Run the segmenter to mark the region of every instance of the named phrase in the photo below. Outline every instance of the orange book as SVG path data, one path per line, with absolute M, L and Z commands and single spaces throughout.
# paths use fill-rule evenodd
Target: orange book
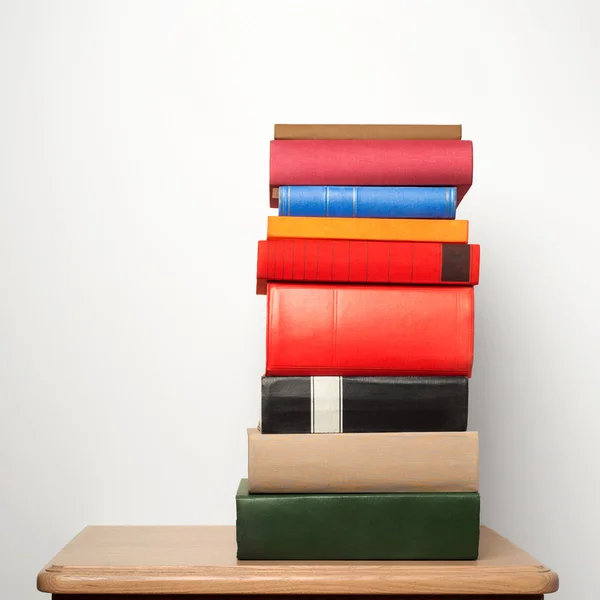
M 268 222 L 267 239 L 286 238 L 298 238 L 393 241 L 426 242 L 468 243 L 468 220 L 405 219 L 357 218 L 298 217 L 268 216 Z

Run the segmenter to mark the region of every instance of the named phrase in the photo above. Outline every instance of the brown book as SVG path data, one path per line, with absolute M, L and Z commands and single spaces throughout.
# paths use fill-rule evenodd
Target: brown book
M 250 493 L 345 493 L 362 492 L 366 493 L 403 492 L 478 492 L 479 469 L 478 432 L 388 433 L 261 434 L 257 429 L 248 429 L 248 484 Z
M 336 140 L 460 140 L 462 136 L 462 125 L 367 125 L 357 124 L 353 125 L 333 124 L 314 125 L 308 124 L 274 124 L 274 140 L 326 140 L 331 139 Z

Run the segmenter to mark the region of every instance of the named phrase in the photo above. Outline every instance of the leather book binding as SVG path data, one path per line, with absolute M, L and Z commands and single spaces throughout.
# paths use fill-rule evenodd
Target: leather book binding
M 266 294 L 267 281 L 342 283 L 399 284 L 451 285 L 475 285 L 479 283 L 480 245 L 461 244 L 336 240 L 292 239 L 274 239 L 258 242 L 257 271 L 257 293 Z
M 456 210 L 456 187 L 390 187 L 356 186 L 279 186 L 278 191 L 279 206 L 278 215 L 284 216 L 379 218 L 455 219 Z
M 321 375 L 352 376 L 384 375 L 393 376 L 449 375 L 470 377 L 473 362 L 474 324 L 474 301 L 473 286 L 402 286 L 269 283 L 267 287 L 267 305 L 266 376 Z
M 267 239 L 292 238 L 391 241 L 428 242 L 468 243 L 468 221 L 464 220 L 363 218 L 308 217 L 268 216 Z
M 275 124 L 274 129 L 274 139 L 289 140 L 310 140 L 327 139 L 350 140 L 379 140 L 383 139 L 410 140 L 460 140 L 462 136 L 462 125 L 404 125 L 400 124 L 394 125 L 379 125 L 357 124 L 350 125 L 338 124 L 324 124 L 320 125 L 306 124 Z
M 352 433 L 373 432 L 412 432 L 465 431 L 467 427 L 468 409 L 468 379 L 463 377 L 270 377 L 262 376 L 261 427 L 262 434 Z
M 273 140 L 270 149 L 270 187 L 291 185 L 376 186 L 444 186 L 457 188 L 457 204 L 461 201 L 472 183 L 473 165 L 473 150 L 471 141 L 455 140 Z M 272 206 L 277 206 L 277 200 L 271 197 Z
M 417 432 L 289 434 L 264 434 L 255 429 L 248 429 L 248 488 L 250 493 L 303 494 L 309 493 L 478 492 L 479 460 L 477 432 Z
M 424 493 L 264 495 L 249 494 L 246 480 L 242 480 L 236 494 L 236 512 L 237 558 L 241 560 L 475 560 L 478 556 L 480 498 L 478 492 L 460 493 Z

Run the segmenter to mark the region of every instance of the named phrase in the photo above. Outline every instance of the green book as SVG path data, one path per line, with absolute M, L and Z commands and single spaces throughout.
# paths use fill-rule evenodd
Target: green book
M 473 560 L 478 557 L 480 493 L 422 493 L 324 494 L 248 494 L 247 479 L 242 479 L 236 495 L 237 518 L 236 527 L 238 559 L 259 560 Z

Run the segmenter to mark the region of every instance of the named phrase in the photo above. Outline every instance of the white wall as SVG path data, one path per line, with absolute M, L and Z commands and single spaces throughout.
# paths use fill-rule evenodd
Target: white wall
M 471 241 L 482 244 L 482 280 L 477 292 L 476 361 L 472 382 L 470 428 L 480 430 L 483 519 L 559 572 L 563 589 L 555 598 L 586 600 L 597 599 L 599 408 L 598 172 L 600 162 L 598 5 L 593 2 L 410 2 L 356 1 L 240 2 L 5 0 L 0 3 L 0 427 L 0 554 L 2 598 L 36 599 L 36 571 L 86 524 L 217 524 L 234 522 L 234 491 L 245 470 L 245 428 L 257 424 L 264 345 L 264 298 L 254 296 L 256 241 L 266 234 L 268 147 L 274 122 L 461 122 L 475 145 L 475 182 L 458 215 L 471 220 Z

